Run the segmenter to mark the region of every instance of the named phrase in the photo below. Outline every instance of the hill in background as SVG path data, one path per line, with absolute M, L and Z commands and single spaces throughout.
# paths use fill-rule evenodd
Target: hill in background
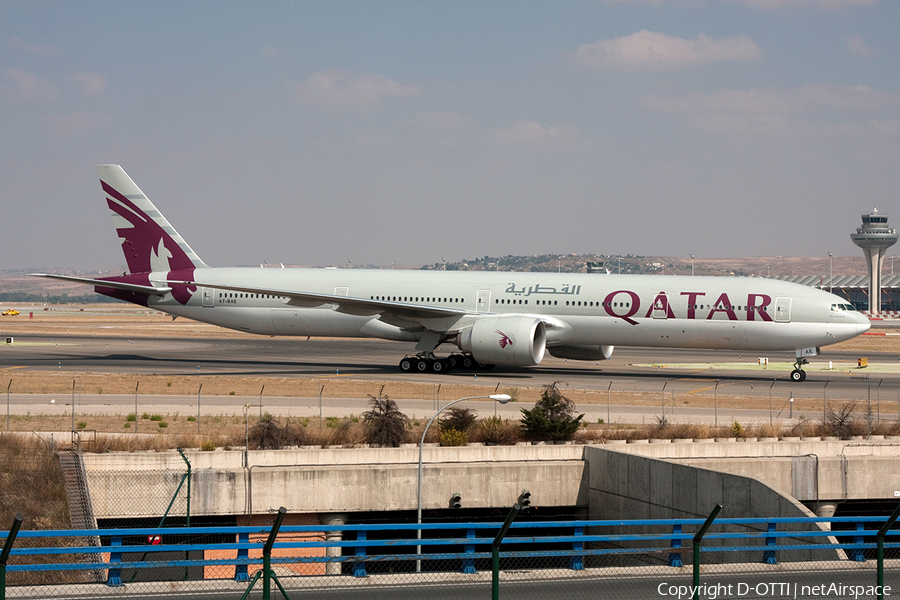
M 691 276 L 691 257 L 637 256 L 607 256 L 588 254 L 544 254 L 529 256 L 480 257 L 453 262 L 424 265 L 405 265 L 397 268 L 420 270 L 447 270 L 551 272 L 587 272 L 587 263 L 603 264 L 599 272 L 630 274 L 660 274 Z M 828 257 L 793 257 L 771 256 L 766 257 L 718 258 L 694 258 L 694 275 L 758 277 L 813 275 L 828 277 L 830 267 L 835 275 L 867 275 L 864 257 L 834 257 L 830 266 Z M 103 302 L 112 300 L 93 293 L 90 287 L 62 281 L 31 277 L 29 273 L 37 271 L 87 277 L 99 277 L 121 274 L 126 270 L 122 265 L 98 272 L 76 271 L 62 268 L 7 271 L 0 272 L 0 302 L 60 303 L 75 302 Z M 893 262 L 889 257 L 885 260 L 884 273 L 889 276 L 893 271 Z M 366 265 L 365 268 L 389 269 L 393 266 Z M 269 264 L 266 268 L 281 268 Z M 896 267 L 900 275 L 900 261 Z M 289 268 L 297 265 L 285 265 Z

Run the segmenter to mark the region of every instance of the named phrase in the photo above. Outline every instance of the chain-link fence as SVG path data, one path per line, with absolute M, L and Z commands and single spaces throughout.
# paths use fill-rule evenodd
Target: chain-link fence
M 877 598 L 878 568 L 882 564 L 885 598 L 900 587 L 900 544 L 888 535 L 884 560 L 878 560 L 875 537 L 885 518 L 784 519 L 730 519 L 713 522 L 694 553 L 703 520 L 515 522 L 501 543 L 495 584 L 490 550 L 501 523 L 430 523 L 422 526 L 422 540 L 416 538 L 417 525 L 406 523 L 329 526 L 281 526 L 281 514 L 260 527 L 178 527 L 53 531 L 20 531 L 13 541 L 7 532 L 9 552 L 5 593 L 10 598 L 91 598 L 100 596 L 147 595 L 158 597 L 239 597 L 251 587 L 250 598 L 285 595 L 345 598 L 433 598 L 486 597 L 494 588 L 505 597 L 586 599 L 603 598 Z M 101 546 L 83 546 L 81 540 L 96 534 Z M 696 572 L 693 557 L 701 557 Z

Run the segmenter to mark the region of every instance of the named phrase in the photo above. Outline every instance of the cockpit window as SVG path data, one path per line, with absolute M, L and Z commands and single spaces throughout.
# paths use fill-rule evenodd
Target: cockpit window
M 851 304 L 843 303 L 838 304 L 831 304 L 831 311 L 834 312 L 851 311 L 855 311 L 855 308 Z

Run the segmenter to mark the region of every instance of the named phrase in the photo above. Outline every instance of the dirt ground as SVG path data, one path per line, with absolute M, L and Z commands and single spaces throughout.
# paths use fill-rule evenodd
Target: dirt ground
M 0 344 L 9 336 L 22 335 L 122 337 L 128 339 L 161 337 L 179 337 L 205 339 L 241 338 L 247 334 L 184 319 L 174 320 L 161 312 L 123 305 L 72 305 L 47 307 L 3 304 L 2 309 L 14 307 L 21 311 L 20 317 L 0 317 Z M 211 376 L 203 379 L 203 393 L 213 396 L 256 397 L 264 385 L 266 396 L 297 397 L 315 397 L 325 382 L 325 398 L 361 398 L 381 392 L 395 399 L 428 399 L 433 397 L 434 386 L 430 383 L 336 379 Z M 68 372 L 31 372 L 23 370 L 0 370 L 0 374 L 7 374 L 15 380 L 15 393 L 71 393 L 73 379 L 77 379 L 79 392 L 89 394 L 133 394 L 139 380 L 141 395 L 192 395 L 197 393 L 197 378 L 190 376 L 165 376 Z M 900 353 L 900 330 L 876 326 L 868 334 L 829 348 L 845 353 L 876 352 Z M 531 404 L 539 399 L 540 387 L 500 388 L 463 384 L 442 384 L 442 397 L 458 397 L 482 395 L 498 392 L 512 394 L 517 401 Z M 768 408 L 768 399 L 724 395 L 718 393 L 719 407 Z M 600 404 L 608 402 L 606 391 L 565 388 L 564 393 L 576 403 Z M 659 400 L 657 396 L 613 392 L 610 401 L 615 404 L 655 406 Z M 680 402 L 696 407 L 713 406 L 712 390 L 707 394 L 701 391 Z M 121 432 L 122 423 L 117 419 L 117 426 Z M 798 402 L 797 409 L 805 408 Z

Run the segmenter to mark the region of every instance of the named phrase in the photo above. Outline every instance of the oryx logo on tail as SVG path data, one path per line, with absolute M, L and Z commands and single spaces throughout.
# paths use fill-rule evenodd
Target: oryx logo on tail
M 97 169 L 108 205 L 112 212 L 117 234 L 122 241 L 122 247 L 130 274 L 140 274 L 181 272 L 178 277 L 166 277 L 170 279 L 192 280 L 194 268 L 206 266 L 119 165 L 99 165 Z M 172 295 L 180 304 L 187 304 L 197 286 L 172 285 Z

